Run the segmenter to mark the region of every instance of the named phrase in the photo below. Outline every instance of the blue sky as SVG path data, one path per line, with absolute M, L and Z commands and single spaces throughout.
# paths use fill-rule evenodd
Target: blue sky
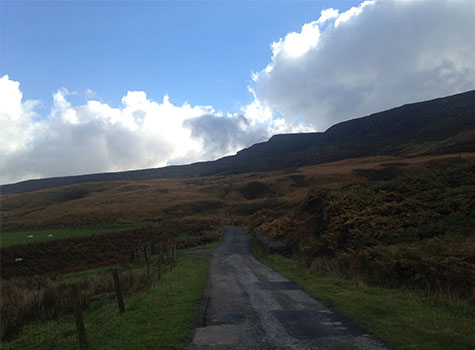
M 2 0 L 0 6 L 0 184 L 36 178 L 149 168 L 216 159 L 236 152 L 280 133 L 322 131 L 339 122 L 406 104 L 475 89 L 475 0 L 259 1 L 25 1 Z
M 337 5 L 339 9 L 345 10 L 360 3 L 356 1 L 136 1 L 129 2 L 116 1 L 51 1 L 2 1 L 1 46 L 1 75 L 9 74 L 10 78 L 21 82 L 24 99 L 38 99 L 48 106 L 52 101 L 51 96 L 59 88 L 64 87 L 71 91 L 84 92 L 89 88 L 110 105 L 117 105 L 128 90 L 144 90 L 150 98 L 161 99 L 167 93 L 172 102 L 180 104 L 186 101 L 193 105 L 213 105 L 216 110 L 232 112 L 251 102 L 252 98 L 246 87 L 251 84 L 251 74 L 264 68 L 272 55 L 270 45 L 290 32 L 299 30 L 303 24 L 318 18 L 322 9 Z

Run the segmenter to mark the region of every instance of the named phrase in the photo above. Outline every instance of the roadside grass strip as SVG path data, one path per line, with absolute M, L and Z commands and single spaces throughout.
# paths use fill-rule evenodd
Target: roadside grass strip
M 297 261 L 278 255 L 264 255 L 254 240 L 251 241 L 251 247 L 254 255 L 262 262 L 288 278 L 298 283 L 308 294 L 325 302 L 332 307 L 347 316 L 394 349 L 409 350 L 462 350 L 475 349 L 475 306 L 466 300 L 461 300 L 455 297 L 451 300 L 447 297 L 425 296 L 421 293 L 407 290 L 384 288 L 369 286 L 360 282 L 349 280 L 334 276 L 319 274 L 310 270 Z
M 119 315 L 114 293 L 97 296 L 83 313 L 87 336 L 90 349 L 181 349 L 187 341 L 202 299 L 207 280 L 209 260 L 208 256 L 179 256 L 177 263 L 177 267 L 171 272 L 164 274 L 160 280 L 154 275 L 150 288 L 142 292 L 125 295 L 125 313 Z M 10 341 L 1 343 L 1 349 L 79 349 L 75 323 L 73 315 L 69 315 L 53 321 L 37 322 L 26 326 L 18 337 Z

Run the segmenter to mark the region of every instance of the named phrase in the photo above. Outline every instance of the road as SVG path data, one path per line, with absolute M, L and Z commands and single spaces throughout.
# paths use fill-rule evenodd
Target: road
M 226 227 L 223 244 L 212 253 L 208 284 L 205 294 L 205 301 L 198 326 L 195 330 L 189 350 L 214 349 L 356 349 L 380 350 L 386 348 L 355 323 L 308 295 L 297 285 L 256 260 L 251 254 L 249 248 L 249 241 L 241 227 Z

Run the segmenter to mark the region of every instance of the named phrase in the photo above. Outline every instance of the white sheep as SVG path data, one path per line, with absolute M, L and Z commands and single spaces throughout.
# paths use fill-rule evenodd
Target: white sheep
M 53 238 L 53 234 L 48 234 L 48 238 Z
M 31 234 L 26 237 L 30 238 L 33 238 L 33 235 Z
M 19 262 L 23 261 L 23 258 L 15 258 L 15 262 Z

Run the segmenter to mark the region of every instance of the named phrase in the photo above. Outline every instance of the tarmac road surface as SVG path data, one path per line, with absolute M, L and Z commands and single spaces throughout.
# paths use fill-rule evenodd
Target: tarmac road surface
M 188 350 L 209 349 L 346 349 L 363 349 L 374 350 L 387 349 L 384 345 L 372 337 L 363 329 L 342 315 L 306 294 L 299 286 L 256 260 L 249 251 L 249 238 L 245 236 L 242 227 L 226 227 L 223 244 L 212 253 L 207 290 L 198 327 L 195 329 L 192 342 L 189 346 Z

